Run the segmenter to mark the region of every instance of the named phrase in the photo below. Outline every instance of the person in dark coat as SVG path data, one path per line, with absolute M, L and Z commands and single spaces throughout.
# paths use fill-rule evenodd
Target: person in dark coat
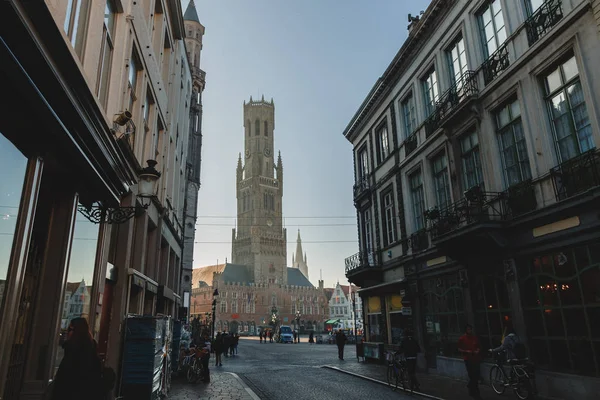
M 225 357 L 229 357 L 229 350 L 231 343 L 231 336 L 226 332 L 224 332 L 223 335 L 223 351 L 225 355 Z
M 215 354 L 215 366 L 222 366 L 221 357 L 222 359 L 223 345 L 223 337 L 221 333 L 222 332 L 218 332 L 216 336 L 214 341 L 214 345 L 213 349 Z
M 400 350 L 404 355 L 406 359 L 406 363 L 411 383 L 410 382 L 411 390 L 420 390 L 420 385 L 416 376 L 416 368 L 417 356 L 421 351 L 420 347 L 417 341 L 415 340 L 411 331 L 408 331 L 400 346 Z
M 344 360 L 344 348 L 347 338 L 342 329 L 339 329 L 337 333 L 335 338 L 336 344 L 338 348 L 338 356 L 340 360 Z
M 314 335 L 312 331 L 311 331 L 309 335 L 309 344 L 313 344 L 314 342 Z
M 64 355 L 53 382 L 52 400 L 101 399 L 106 395 L 101 381 L 102 365 L 96 349 L 96 344 L 90 332 L 87 320 L 83 318 L 75 318 L 70 323 L 67 332 L 67 338 L 63 345 Z

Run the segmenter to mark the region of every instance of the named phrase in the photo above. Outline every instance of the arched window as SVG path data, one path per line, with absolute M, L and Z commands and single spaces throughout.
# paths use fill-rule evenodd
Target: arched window
M 255 136 L 258 136 L 260 133 L 260 121 L 257 119 L 255 122 Z
M 268 136 L 268 122 L 266 121 L 264 121 L 264 136 Z

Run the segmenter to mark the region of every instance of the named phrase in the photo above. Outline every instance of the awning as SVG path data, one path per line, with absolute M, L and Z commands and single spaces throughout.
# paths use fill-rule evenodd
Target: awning
M 332 324 L 337 323 L 341 320 L 337 319 L 331 319 L 327 321 L 326 320 L 325 324 Z
M 360 289 L 356 292 L 361 293 L 363 293 L 379 289 L 384 289 L 384 291 L 387 290 L 392 289 L 397 285 L 406 285 L 408 281 L 404 278 L 402 278 L 402 279 L 394 281 L 384 283 Z

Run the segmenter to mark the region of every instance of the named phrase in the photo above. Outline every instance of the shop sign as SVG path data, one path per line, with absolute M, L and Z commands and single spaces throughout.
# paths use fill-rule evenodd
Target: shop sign
M 145 280 L 135 275 L 132 275 L 132 284 L 139 287 L 143 288 L 147 285 L 145 285 Z
M 402 307 L 402 315 L 411 316 L 412 314 L 412 307 Z
M 284 322 L 288 322 L 288 317 L 284 317 L 283 320 Z
M 239 318 L 239 314 L 235 313 L 237 314 L 232 314 L 231 318 L 233 319 L 237 319 Z

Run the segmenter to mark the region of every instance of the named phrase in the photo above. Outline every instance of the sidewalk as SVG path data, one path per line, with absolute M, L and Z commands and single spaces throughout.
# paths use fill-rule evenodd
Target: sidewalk
M 242 380 L 237 374 L 226 372 L 221 372 L 211 369 L 211 382 L 207 384 L 200 382 L 193 384 L 188 383 L 184 378 L 179 378 L 173 381 L 168 397 L 169 400 L 196 400 L 200 399 L 205 400 L 261 400 Z
M 421 373 L 417 373 L 417 378 L 421 387 L 420 392 L 435 397 L 446 400 L 461 400 L 470 399 L 466 385 L 467 381 L 458 380 L 447 377 L 434 374 Z M 387 366 L 371 362 L 360 362 L 348 359 L 347 361 L 343 361 L 338 364 L 330 365 L 344 372 L 345 371 L 363 376 L 380 381 L 386 382 Z M 490 400 L 499 399 L 486 380 L 485 384 L 480 384 L 480 392 L 483 400 Z M 508 388 L 505 395 L 512 396 L 512 392 Z

